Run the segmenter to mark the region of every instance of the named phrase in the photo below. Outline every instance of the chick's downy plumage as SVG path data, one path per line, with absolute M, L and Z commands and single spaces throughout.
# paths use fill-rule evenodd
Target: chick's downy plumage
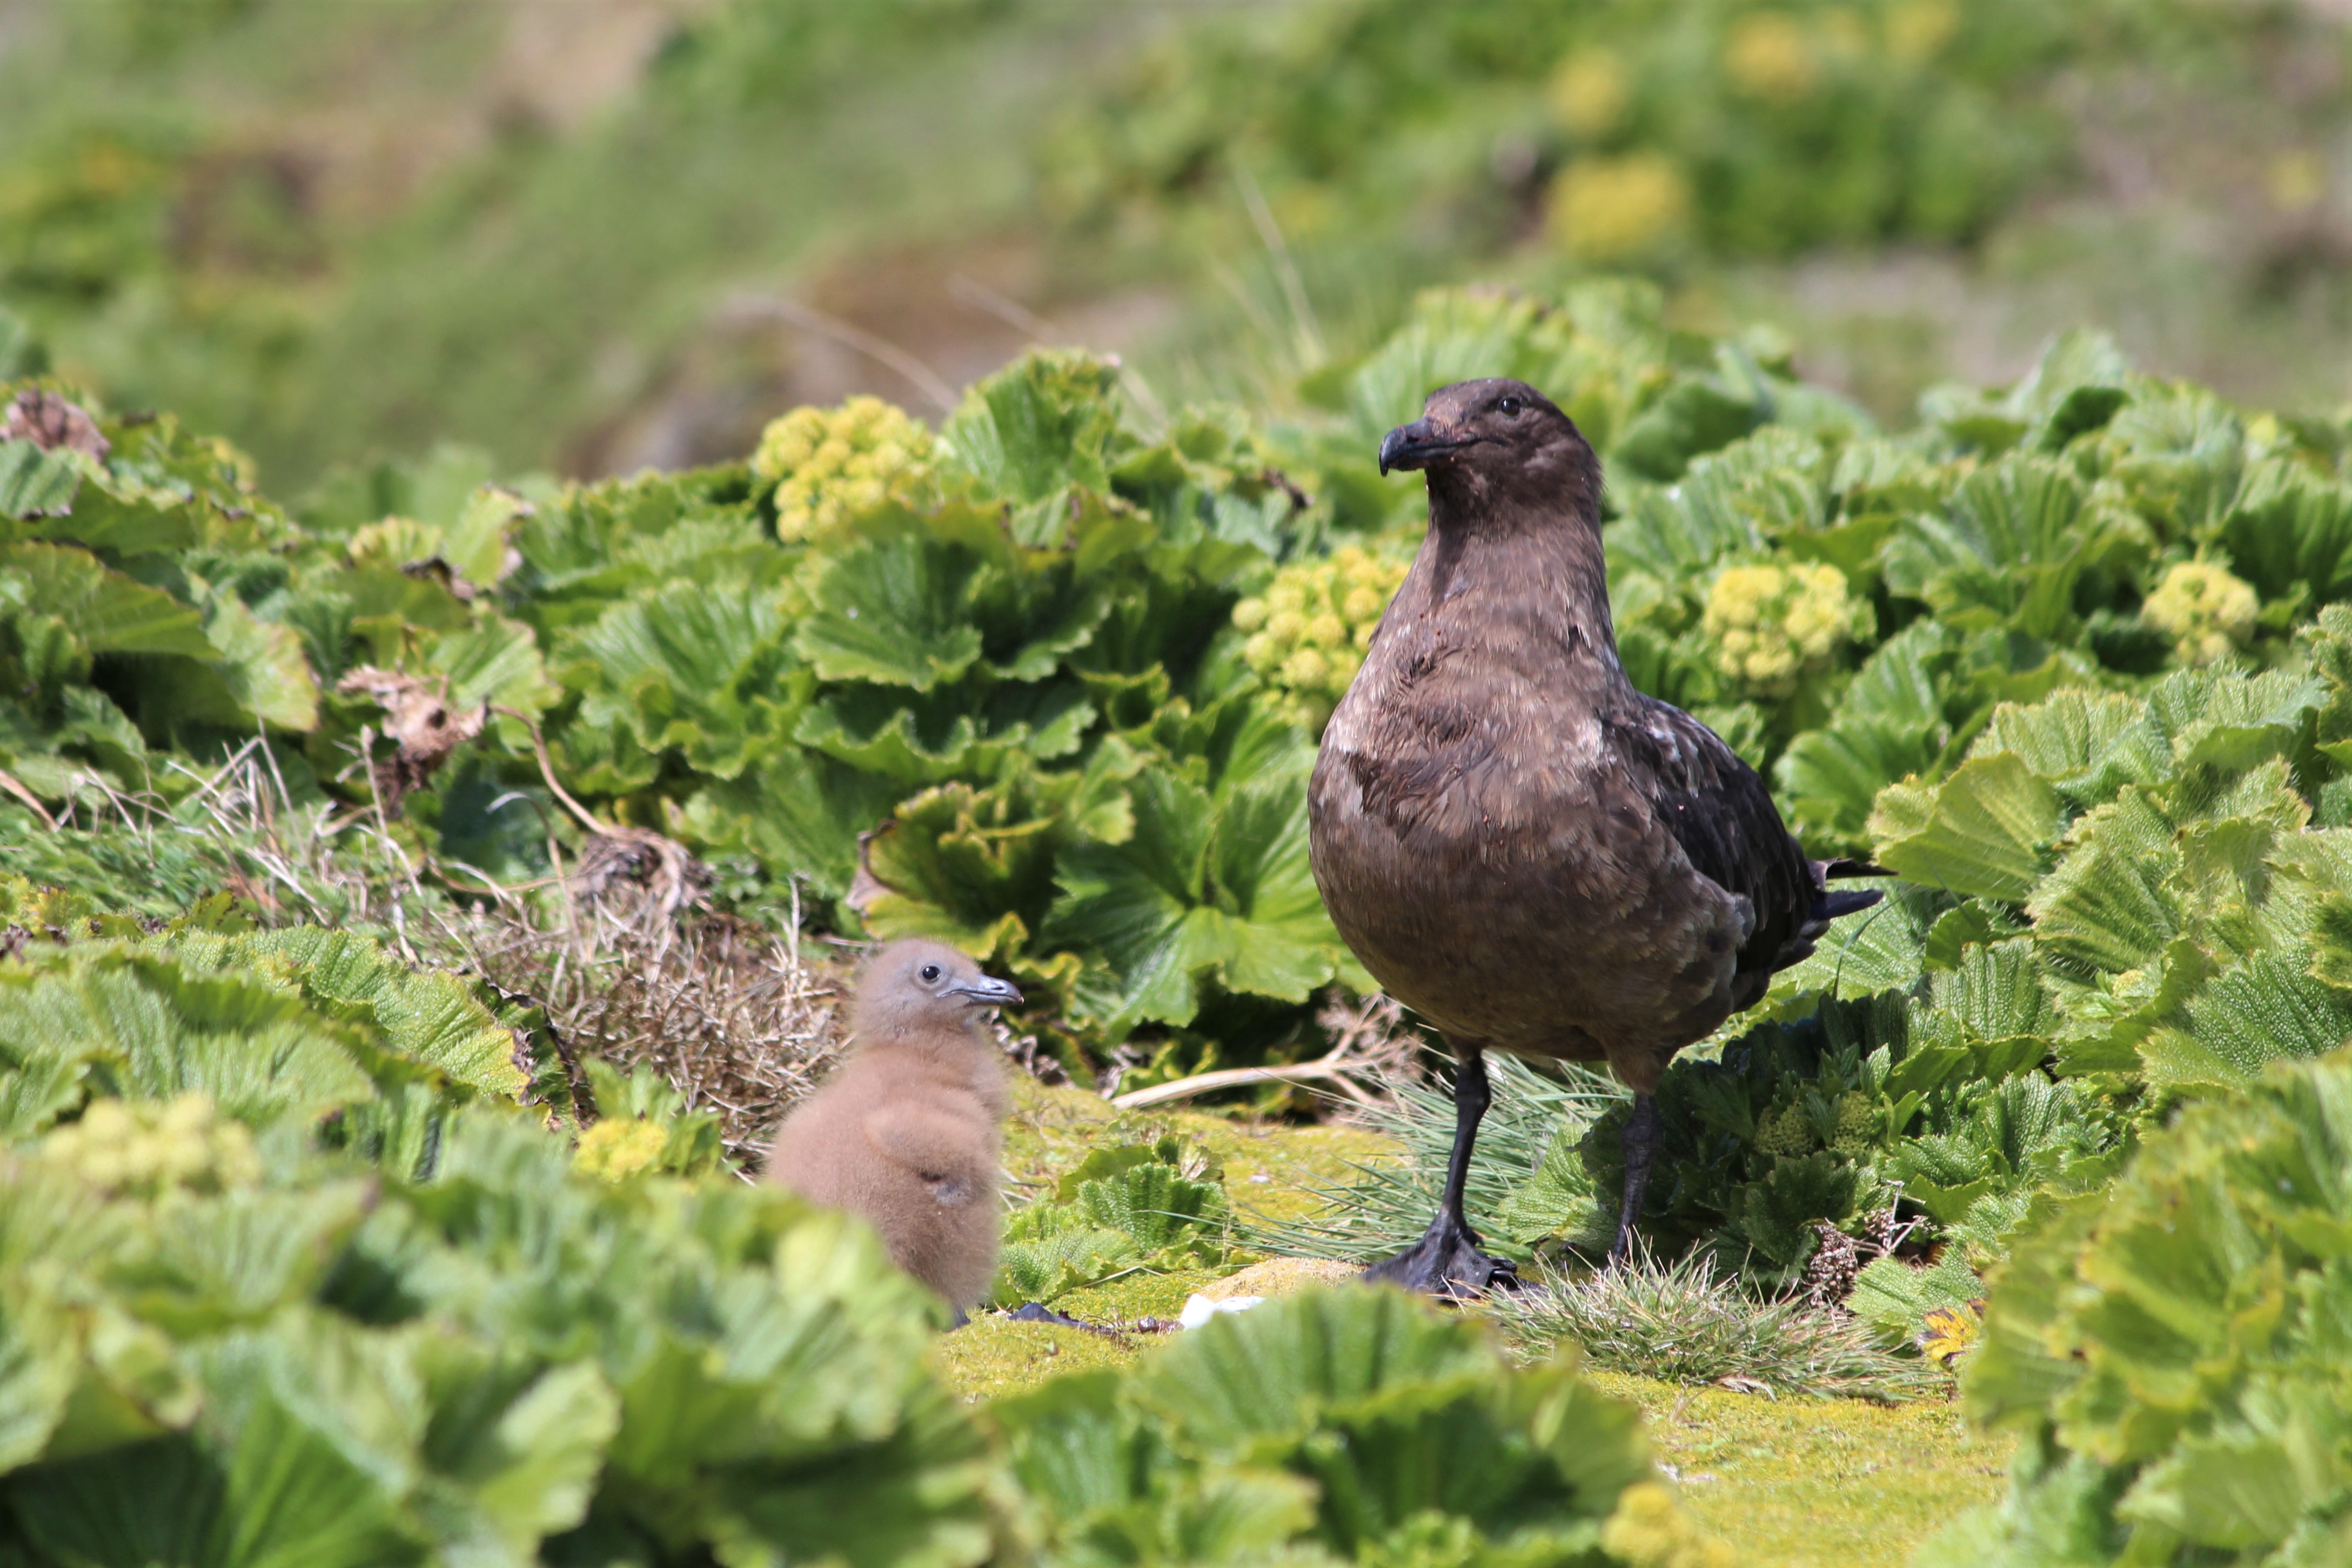
M 982 1300 L 994 1273 L 1001 1235 L 1001 1125 L 1010 1103 L 1002 1055 L 981 1027 L 986 1007 L 1020 1002 L 1016 987 L 983 973 L 967 955 L 939 943 L 917 941 L 896 943 L 875 956 L 861 982 L 850 1014 L 852 1049 L 845 1061 L 780 1127 L 767 1163 L 766 1176 L 818 1204 L 859 1214 L 873 1224 L 897 1264 L 940 1295 L 961 1314 Z
M 1388 1276 L 1425 1289 L 1484 1289 L 1499 1266 L 1479 1253 L 1460 1205 L 1469 1150 L 1486 1101 L 1484 1051 L 1608 1064 L 1636 1094 L 1616 1253 L 1629 1246 L 1657 1131 L 1654 1090 L 1674 1054 L 1762 997 L 1774 972 L 1803 958 L 1833 916 L 1874 901 L 1876 893 L 1828 893 L 1824 878 L 1857 868 L 1811 862 L 1786 830 L 1761 780 L 1718 737 L 1685 712 L 1634 690 L 1619 663 L 1607 597 L 1598 458 L 1568 416 L 1524 383 L 1486 379 L 1433 393 L 1423 419 L 1389 434 L 1381 466 L 1425 469 L 1431 516 L 1425 541 L 1327 728 L 1310 786 L 1310 847 L 1316 877 L 1339 932 L 1390 994 L 1439 1027 L 1458 1056 L 1456 1147 L 1440 1215 L 1421 1245 L 1387 1266 Z

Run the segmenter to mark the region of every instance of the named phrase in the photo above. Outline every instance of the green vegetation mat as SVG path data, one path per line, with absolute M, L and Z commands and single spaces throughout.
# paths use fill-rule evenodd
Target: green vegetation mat
M 2015 1440 L 1972 1431 L 1954 1404 L 1930 1401 L 1892 1407 L 1854 1400 L 1777 1399 L 1724 1389 L 1687 1388 L 1650 1379 L 1599 1372 L 1591 1379 L 1605 1392 L 1641 1406 L 1655 1458 L 1676 1472 L 1685 1500 L 1703 1524 L 1733 1544 L 1748 1568 L 1892 1568 L 1963 1510 L 1996 1500 Z M 1079 1329 L 1013 1321 L 991 1314 L 939 1342 L 930 1363 L 953 1393 L 974 1405 L 1033 1389 L 1062 1375 L 1132 1365 L 1163 1342 L 1160 1335 L 1108 1336 Z M 1150 1277 L 1121 1289 L 1089 1292 L 1088 1317 L 1106 1309 L 1129 1317 L 1167 1311 L 1205 1277 Z
M 1930 1401 L 1891 1406 L 1848 1400 L 1772 1399 L 1723 1389 L 1686 1388 L 1643 1378 L 1599 1372 L 1592 1380 L 1606 1392 L 1641 1405 L 1655 1458 L 1677 1471 L 1685 1500 L 1703 1522 L 1733 1544 L 1751 1568 L 1874 1568 L 1907 1563 L 1914 1548 L 1959 1510 L 1997 1498 L 2014 1442 L 1972 1430 L 1953 1404 Z
M 1590 1374 L 1600 1388 L 1643 1409 L 1654 1458 L 1675 1473 L 1690 1510 L 1756 1568 L 1869 1568 L 1906 1563 L 1915 1547 L 1965 1510 L 1997 1499 L 2015 1440 L 1970 1429 L 1955 1402 L 1931 1399 L 1891 1406 L 1860 1400 L 1782 1398 L 1603 1372 Z M 1391 1139 L 1356 1128 L 1275 1124 L 1181 1110 L 1166 1116 L 1121 1112 L 1083 1090 L 1023 1082 L 1009 1132 L 1007 1162 L 1016 1179 L 1042 1185 L 1095 1147 L 1173 1133 L 1196 1140 L 1222 1160 L 1237 1210 L 1286 1219 L 1307 1216 L 1320 1204 L 1311 1189 L 1342 1183 L 1360 1164 L 1395 1163 L 1402 1151 Z M 992 1311 L 937 1342 L 929 1363 L 953 1394 L 974 1405 L 1029 1392 L 1066 1375 L 1136 1365 L 1181 1332 L 1108 1332 L 1018 1321 Z M 1210 1287 L 1224 1269 L 1136 1274 L 1057 1298 L 1055 1309 L 1086 1322 L 1131 1324 L 1142 1318 L 1173 1318 L 1190 1294 Z

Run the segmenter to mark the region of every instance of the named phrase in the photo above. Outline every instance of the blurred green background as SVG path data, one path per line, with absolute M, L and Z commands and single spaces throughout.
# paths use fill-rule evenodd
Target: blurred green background
M 934 417 L 946 393 L 1035 342 L 1082 342 L 1125 355 L 1142 399 L 1286 395 L 1395 322 L 1417 287 L 1452 279 L 1552 284 L 1579 270 L 1643 270 L 1666 285 L 1676 322 L 1705 331 L 1764 321 L 1787 331 L 1803 371 L 1898 420 L 1937 379 L 2004 380 L 2062 326 L 2105 325 L 2142 364 L 2266 406 L 2333 407 L 2352 395 L 2352 132 L 2344 0 L 1491 0 L 1475 5 L 1333 0 L 1233 5 L 1122 0 L 0 0 L 0 375 L 47 361 L 128 406 L 166 406 L 252 450 L 277 493 L 296 493 L 337 464 L 463 441 L 501 467 L 590 476 L 740 455 L 784 407 L 870 391 Z

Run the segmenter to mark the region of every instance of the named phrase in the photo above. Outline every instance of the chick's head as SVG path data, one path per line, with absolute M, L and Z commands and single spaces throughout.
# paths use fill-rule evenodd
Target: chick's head
M 872 961 L 860 983 L 851 1013 L 852 1030 L 861 1042 L 914 1037 L 942 1031 L 973 1030 L 982 1008 L 1020 1005 L 1023 993 L 1009 982 L 985 974 L 969 955 L 940 942 L 917 940 L 898 942 L 883 949 Z

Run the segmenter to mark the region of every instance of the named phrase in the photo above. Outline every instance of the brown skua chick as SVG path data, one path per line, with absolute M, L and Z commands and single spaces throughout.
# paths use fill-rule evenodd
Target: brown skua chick
M 1461 1207 L 1469 1155 L 1488 1097 L 1485 1051 L 1606 1064 L 1634 1093 L 1613 1261 L 1630 1248 L 1660 1130 L 1654 1091 L 1674 1055 L 1764 997 L 1773 973 L 1804 959 L 1834 917 L 1876 902 L 1876 892 L 1830 892 L 1829 877 L 1885 873 L 1862 863 L 1812 861 L 1786 829 L 1762 780 L 1716 735 L 1685 712 L 1636 691 L 1618 660 L 1601 532 L 1601 463 L 1570 419 L 1525 383 L 1499 379 L 1460 383 L 1430 395 L 1423 419 L 1389 433 L 1380 467 L 1425 470 L 1430 518 L 1426 539 L 1324 735 L 1309 790 L 1311 864 L 1337 929 L 1388 993 L 1440 1028 L 1457 1057 L 1455 1141 L 1439 1214 L 1421 1243 L 1371 1272 L 1421 1290 L 1478 1292 L 1510 1267 L 1481 1254 Z
M 908 940 L 883 949 L 866 968 L 851 1009 L 852 1054 L 780 1127 L 766 1164 L 766 1177 L 818 1204 L 861 1215 L 875 1226 L 895 1263 L 944 1298 L 961 1319 L 984 1295 L 995 1270 L 1000 1243 L 1002 1123 L 1011 1103 L 1002 1055 L 980 1026 L 984 1008 L 1021 1002 L 1017 987 L 982 973 L 969 956 L 937 942 Z

